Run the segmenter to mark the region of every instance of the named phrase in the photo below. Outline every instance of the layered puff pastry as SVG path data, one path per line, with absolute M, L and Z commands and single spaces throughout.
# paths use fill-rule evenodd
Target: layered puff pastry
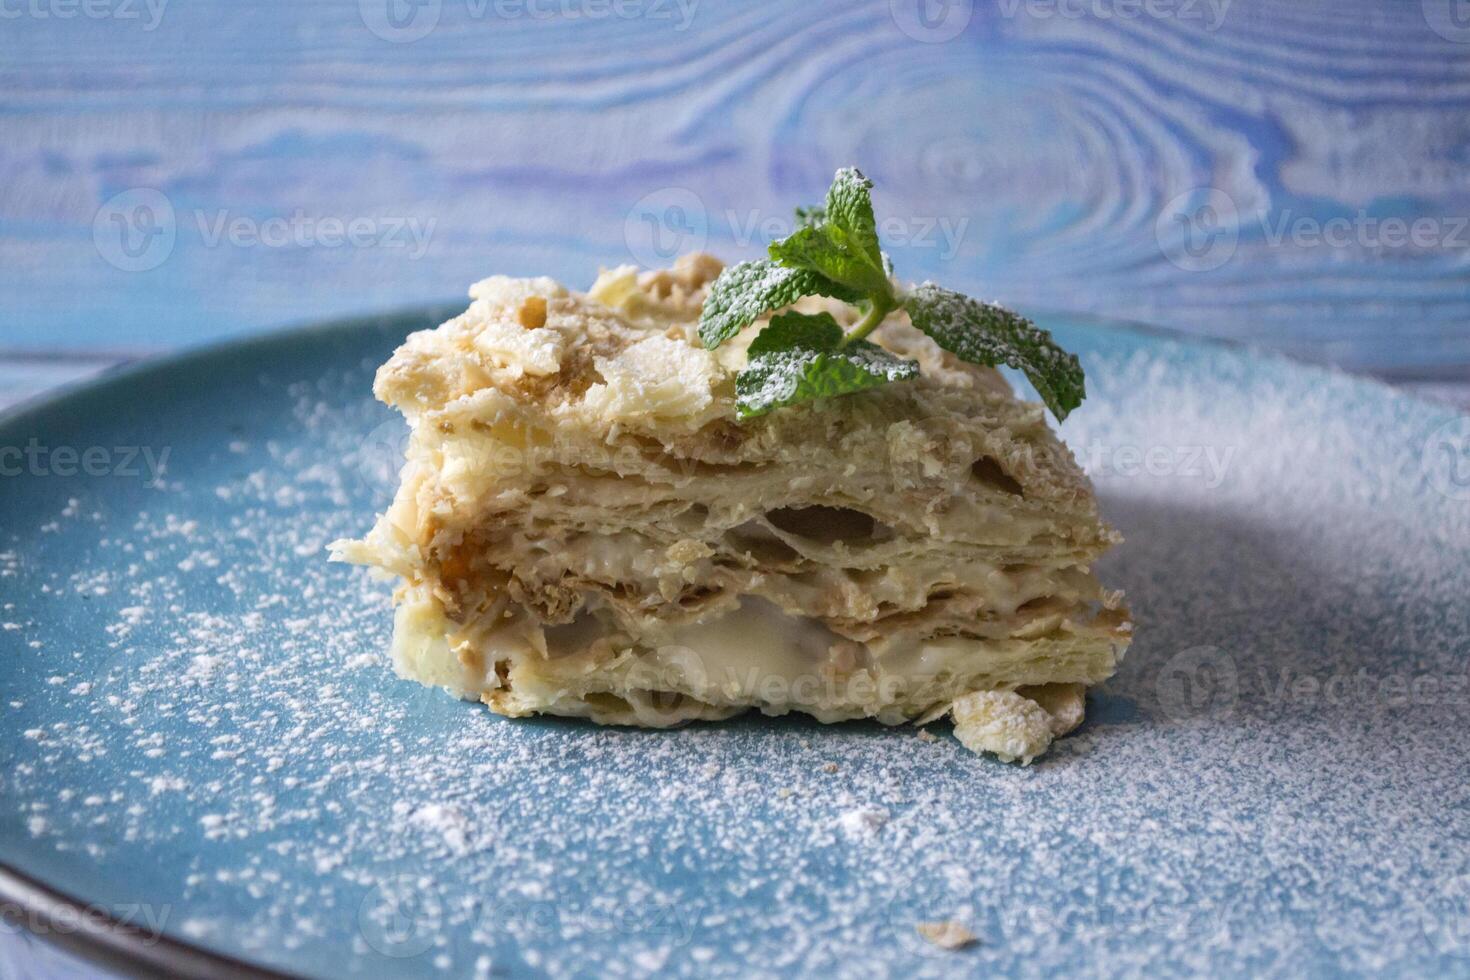
M 1131 636 L 1122 596 L 1102 588 L 1089 566 L 1118 539 L 1101 521 L 1088 481 L 1045 422 L 1042 406 L 1017 400 L 1000 373 L 961 362 L 893 315 L 870 339 L 921 364 L 920 377 L 872 391 L 784 408 L 743 423 L 734 418 L 734 379 L 753 331 L 711 353 L 698 342 L 697 323 L 707 288 L 722 266 L 708 255 L 690 255 L 662 271 L 606 270 L 585 295 L 550 280 L 492 277 L 474 285 L 468 310 L 435 329 L 413 334 L 377 373 L 375 395 L 404 414 L 412 430 L 396 499 L 364 539 L 335 543 L 334 557 L 378 568 L 399 579 L 392 656 L 399 674 L 482 702 L 503 715 L 555 714 L 612 724 L 664 727 L 758 709 L 771 716 L 800 710 L 824 722 L 870 718 L 891 726 L 953 715 L 958 739 L 973 749 L 1027 762 L 1082 719 L 1084 689 L 1111 676 Z M 813 298 L 796 307 L 851 322 L 851 308 Z

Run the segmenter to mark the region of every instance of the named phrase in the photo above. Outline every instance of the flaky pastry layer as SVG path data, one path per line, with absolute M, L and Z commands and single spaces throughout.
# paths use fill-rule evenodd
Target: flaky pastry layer
M 920 378 L 857 395 L 783 409 L 747 423 L 734 422 L 734 378 L 745 358 L 740 339 L 712 353 L 700 347 L 695 330 L 706 287 L 721 267 L 709 256 L 688 256 L 671 270 L 641 273 L 628 266 L 604 273 L 586 296 L 546 279 L 491 278 L 475 285 L 469 310 L 436 329 L 413 334 L 379 372 L 374 392 L 404 413 L 412 429 L 397 498 L 364 540 L 337 543 L 337 557 L 374 566 L 402 579 L 393 650 L 400 672 L 516 716 L 545 711 L 607 723 L 664 726 L 758 709 L 774 715 L 796 709 L 826 721 L 870 717 L 891 725 L 954 713 L 966 743 L 1024 760 L 1041 751 L 1058 689 L 1078 695 L 1054 716 L 1080 721 L 1080 690 L 1111 675 L 1131 633 L 1122 598 L 1101 588 L 1089 567 L 1117 538 L 1100 521 L 1088 482 L 1035 405 L 1017 400 L 1000 373 L 960 362 L 894 316 L 872 339 L 922 364 Z M 845 307 L 808 299 L 799 307 L 851 318 Z

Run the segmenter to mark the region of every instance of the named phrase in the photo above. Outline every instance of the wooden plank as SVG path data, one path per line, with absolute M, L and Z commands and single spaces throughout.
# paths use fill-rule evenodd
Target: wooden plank
M 1027 308 L 1071 308 L 1252 341 L 1349 367 L 1394 370 L 1470 362 L 1470 184 L 1463 157 L 1470 130 L 1470 38 L 1432 2 L 1015 0 L 937 5 L 938 21 L 920 20 L 916 0 L 733 4 L 673 0 L 588 7 L 576 18 L 551 1 L 425 0 L 399 28 L 385 20 L 386 0 L 155 3 L 65 19 L 23 14 L 0 31 L 0 311 L 0 348 L 149 351 L 301 320 L 446 299 L 482 275 L 547 273 L 584 286 L 601 264 L 662 261 L 679 249 L 706 246 L 730 258 L 753 255 L 787 224 L 790 204 L 818 197 L 835 166 L 856 162 L 876 179 L 887 239 L 901 275 L 934 278 Z

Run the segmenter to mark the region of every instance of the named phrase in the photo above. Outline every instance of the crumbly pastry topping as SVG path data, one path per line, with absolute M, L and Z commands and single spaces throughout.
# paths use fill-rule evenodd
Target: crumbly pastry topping
M 1083 687 L 1109 677 L 1130 636 L 1126 608 L 1091 575 L 1090 564 L 1117 539 L 1100 522 L 1088 482 L 1035 405 L 1017 401 L 1000 373 L 961 362 L 915 330 L 879 328 L 871 339 L 923 365 L 920 377 L 861 394 L 786 408 L 744 423 L 734 421 L 734 378 L 745 358 L 739 338 L 712 353 L 701 346 L 694 327 L 719 261 L 695 254 L 662 271 L 609 270 L 583 295 L 548 279 L 489 278 L 474 285 L 466 313 L 409 338 L 377 375 L 375 394 L 404 413 L 413 428 L 398 496 L 364 540 L 337 543 L 337 557 L 376 566 L 401 578 L 394 653 L 400 672 L 516 715 L 550 711 L 604 722 L 662 726 L 758 708 L 772 714 L 799 709 L 826 721 L 867 716 L 891 724 L 953 714 L 960 739 L 972 748 L 1027 762 L 1081 719 Z M 797 307 L 846 314 L 821 299 L 806 299 Z

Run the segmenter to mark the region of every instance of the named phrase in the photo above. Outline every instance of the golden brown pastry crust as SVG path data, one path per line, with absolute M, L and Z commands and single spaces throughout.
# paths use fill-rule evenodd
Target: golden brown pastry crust
M 942 713 L 967 695 L 1042 685 L 1093 685 L 1110 675 L 1130 636 L 1126 608 L 1091 575 L 1090 564 L 1118 539 L 1100 521 L 1088 482 L 1035 405 L 1016 400 L 1000 373 L 960 362 L 894 316 L 872 339 L 922 364 L 920 378 L 825 403 L 790 407 L 742 424 L 734 422 L 734 377 L 744 361 L 743 341 L 706 352 L 697 340 L 695 323 L 719 262 L 697 254 L 664 271 L 611 270 L 584 296 L 547 279 L 490 278 L 472 287 L 470 309 L 436 329 L 413 334 L 378 373 L 375 394 L 404 413 L 413 430 L 397 499 L 364 540 L 337 544 L 338 557 L 377 566 L 403 579 L 394 650 L 401 671 L 516 715 L 541 711 L 647 726 L 726 716 L 754 706 L 771 713 L 802 709 L 824 720 L 866 716 L 893 724 Z M 1080 721 L 1080 696 L 1050 706 L 1014 694 L 1002 701 L 1050 732 L 1058 716 Z M 851 315 L 838 305 L 806 299 L 800 306 Z

